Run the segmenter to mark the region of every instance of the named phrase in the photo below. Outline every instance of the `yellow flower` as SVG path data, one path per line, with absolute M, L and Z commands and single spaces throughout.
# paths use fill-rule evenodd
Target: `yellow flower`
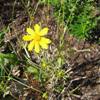
M 44 49 L 48 49 L 48 44 L 52 43 L 51 42 L 51 40 L 47 38 L 43 37 L 46 35 L 47 35 L 48 31 L 48 28 L 47 27 L 42 29 L 41 28 L 38 24 L 35 24 L 34 29 L 34 30 L 30 28 L 26 28 L 28 29 L 26 30 L 28 34 L 29 35 L 24 35 L 23 38 L 24 41 L 30 41 L 29 45 L 28 46 L 28 50 L 31 51 L 32 51 L 33 47 L 35 51 L 37 53 L 41 52 L 40 51 L 40 47 Z

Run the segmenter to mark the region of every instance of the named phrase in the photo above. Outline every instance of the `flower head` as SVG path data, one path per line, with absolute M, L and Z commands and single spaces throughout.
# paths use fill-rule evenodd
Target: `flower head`
M 35 24 L 34 29 L 34 30 L 30 28 L 26 28 L 28 29 L 26 30 L 28 34 L 29 35 L 24 35 L 23 38 L 24 41 L 29 41 L 30 43 L 28 45 L 28 50 L 31 51 L 32 51 L 33 47 L 35 51 L 37 53 L 41 52 L 40 51 L 40 48 L 47 49 L 48 49 L 48 44 L 52 43 L 51 42 L 51 40 L 47 38 L 43 37 L 46 35 L 47 35 L 48 31 L 48 28 L 46 27 L 42 29 L 41 28 L 38 24 Z

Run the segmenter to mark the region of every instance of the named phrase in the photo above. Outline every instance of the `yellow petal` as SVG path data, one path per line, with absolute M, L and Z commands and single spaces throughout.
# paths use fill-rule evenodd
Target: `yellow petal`
M 27 28 L 26 31 L 27 33 L 32 35 L 33 34 L 35 33 L 33 29 L 29 28 Z
M 35 24 L 34 28 L 35 32 L 35 33 L 39 33 L 41 28 L 39 25 L 40 24 Z
M 36 53 L 39 53 L 40 51 L 40 47 L 38 42 L 35 42 L 35 49 L 34 49 Z
M 48 28 L 44 28 L 40 31 L 39 35 L 42 36 L 47 35 L 49 29 Z
M 28 50 L 31 51 L 32 51 L 33 48 L 35 43 L 34 44 L 34 40 L 31 42 L 30 43 L 28 46 Z
M 51 42 L 51 40 L 47 38 L 43 37 L 41 37 L 41 41 L 39 41 L 46 44 L 50 44 Z
M 48 49 L 48 44 L 47 44 L 40 42 L 40 46 L 44 49 Z
M 22 39 L 25 41 L 29 41 L 33 39 L 34 38 L 30 35 L 24 35 Z

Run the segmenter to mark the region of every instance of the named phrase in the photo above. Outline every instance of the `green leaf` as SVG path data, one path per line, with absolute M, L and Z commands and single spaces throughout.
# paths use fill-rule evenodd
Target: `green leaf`
M 18 63 L 17 56 L 16 58 L 15 54 L 8 54 L 0 53 L 0 74 L 1 76 L 6 74 L 5 73 L 5 72 L 9 73 L 10 70 L 13 66 L 14 68 L 14 65 Z
M 30 65 L 27 69 L 27 70 L 29 73 L 38 74 L 38 70 L 35 68 L 31 66 Z

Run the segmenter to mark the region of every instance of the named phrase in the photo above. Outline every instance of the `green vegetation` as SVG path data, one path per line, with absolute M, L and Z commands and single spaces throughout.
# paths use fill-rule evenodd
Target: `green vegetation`
M 66 29 L 69 34 L 72 34 L 77 37 L 83 39 L 85 39 L 89 37 L 89 34 L 90 30 L 91 30 L 97 26 L 97 22 L 99 18 L 97 17 L 95 17 L 95 11 L 96 13 L 94 2 L 94 0 L 81 0 L 83 1 L 77 0 L 60 0 L 62 1 L 58 0 L 42 0 L 42 2 L 52 5 L 54 8 L 54 14 L 56 19 L 60 24 L 63 23 L 66 28 L 67 26 L 67 29 Z
M 79 43 L 79 41 L 84 41 L 90 37 L 90 32 L 97 27 L 100 17 L 96 16 L 95 12 L 97 11 L 96 5 L 94 0 L 37 0 L 33 0 L 33 2 L 30 0 L 22 0 L 17 4 L 17 0 L 14 1 L 14 2 L 12 14 L 12 18 L 8 19 L 8 20 L 12 19 L 11 21 L 4 25 L 3 29 L 0 30 L 0 96 L 4 98 L 8 95 L 10 95 L 16 100 L 20 99 L 19 98 L 16 94 L 21 96 L 21 92 L 23 94 L 22 98 L 24 98 L 24 94 L 27 95 L 35 95 L 34 97 L 36 100 L 49 100 L 47 99 L 54 100 L 50 97 L 56 97 L 56 96 L 60 97 L 65 92 L 68 97 L 72 96 L 79 97 L 80 94 L 76 94 L 79 89 L 81 85 L 74 86 L 72 83 L 77 80 L 73 80 L 75 67 L 80 67 L 82 63 L 83 64 L 83 68 L 87 62 L 84 65 L 84 62 L 86 59 L 81 62 L 79 57 L 81 56 L 78 54 L 86 53 L 86 57 L 85 55 L 84 58 L 91 55 L 90 49 L 97 46 L 90 46 L 90 47 L 86 45 L 85 49 L 80 47 L 81 44 L 75 45 L 74 46 L 75 42 Z M 15 8 L 16 8 L 16 4 L 19 6 L 21 1 L 22 12 L 24 16 L 27 19 L 22 19 L 22 22 L 20 22 L 22 17 L 20 17 L 20 14 Z M 5 42 L 5 37 L 8 33 L 8 39 L 10 34 L 16 35 L 14 36 L 16 37 L 10 36 L 10 40 Z M 15 90 L 11 90 L 13 85 L 14 84 L 16 88 Z M 73 58 L 76 53 L 77 57 L 75 59 Z M 40 27 L 40 25 L 43 29 L 41 32 Z M 94 58 L 93 57 L 89 59 L 89 61 Z M 14 95 L 12 91 L 16 91 Z M 77 58 L 80 62 L 78 65 L 78 63 Z M 82 79 L 86 78 L 86 76 L 85 75 Z M 1 21 L 4 18 L 0 18 Z M 9 27 L 9 31 L 8 31 L 7 27 Z M 76 41 L 72 41 L 74 40 L 75 37 Z M 41 99 L 36 98 L 41 97 Z M 18 11 L 20 10 L 17 7 Z M 17 12 L 19 15 L 16 15 Z M 24 36 L 24 39 L 21 38 Z M 17 33 L 21 33 L 20 35 Z M 44 40 L 44 36 L 46 37 Z M 72 62 L 77 61 L 74 63 Z M 19 88 L 19 90 L 16 89 Z M 16 92 L 17 90 L 18 94 Z M 19 20 L 17 17 L 18 16 Z M 16 19 L 18 20 L 17 22 Z M 25 23 L 23 22 L 26 21 Z M 54 28 L 55 30 L 52 29 Z M 41 50 L 39 49 L 42 48 Z M 76 74 L 78 73 L 77 71 Z M 67 84 L 67 89 L 66 87 Z M 28 92 L 25 91 L 30 91 Z

